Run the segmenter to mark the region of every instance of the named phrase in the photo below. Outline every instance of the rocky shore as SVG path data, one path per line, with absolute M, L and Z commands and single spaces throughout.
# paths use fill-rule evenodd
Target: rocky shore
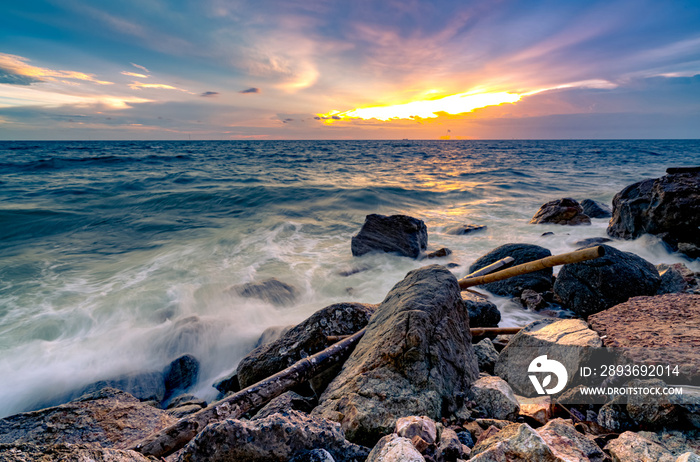
M 190 355 L 179 356 L 161 370 L 104 379 L 36 410 L 0 419 L 0 461 L 135 461 L 162 460 L 185 462 L 208 461 L 352 462 L 439 461 L 700 461 L 700 391 L 692 386 L 700 382 L 700 276 L 681 264 L 656 266 L 638 256 L 595 241 L 581 246 L 602 245 L 606 254 L 598 259 L 564 265 L 555 278 L 550 268 L 481 286 L 480 290 L 511 298 L 524 308 L 547 316 L 510 335 L 472 337 L 470 328 L 498 326 L 500 314 L 496 306 L 478 294 L 462 291 L 448 265 L 429 264 L 409 273 L 388 292 L 380 304 L 341 303 L 325 307 L 297 325 L 263 332 L 257 347 L 241 360 L 235 372 L 213 384 L 222 400 L 317 353 L 344 337 L 364 329 L 364 334 L 345 361 L 326 369 L 236 419 L 223 419 L 200 428 L 172 454 L 144 455 L 138 442 L 156 432 L 185 427 L 188 417 L 217 407 L 190 394 L 198 377 L 199 361 Z M 697 259 L 700 246 L 700 169 L 685 169 L 629 186 L 615 196 L 612 209 L 590 200 L 559 199 L 544 204 L 530 222 L 573 226 L 590 224 L 592 218 L 610 217 L 609 237 L 631 239 L 645 233 L 656 234 L 673 250 Z M 412 217 L 371 215 L 352 243 L 352 253 L 359 257 L 370 252 L 395 252 L 410 258 L 428 258 L 428 230 L 422 221 Z M 550 250 L 532 244 L 506 243 L 473 262 L 470 273 L 509 255 L 515 265 L 551 256 Z M 283 305 L 297 296 L 294 288 L 276 279 L 228 290 Z M 678 374 L 592 376 L 584 368 L 603 363 L 618 367 L 678 365 Z M 587 387 L 653 389 L 683 386 L 683 395 L 586 395 Z M 532 377 L 549 358 L 555 358 L 566 371 L 566 387 L 542 374 L 539 393 Z M 478 229 L 478 225 L 463 225 L 460 229 Z M 450 257 L 446 249 L 435 258 Z

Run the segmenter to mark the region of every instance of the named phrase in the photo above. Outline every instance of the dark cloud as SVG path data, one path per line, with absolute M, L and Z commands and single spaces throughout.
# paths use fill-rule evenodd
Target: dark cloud
M 212 97 L 216 96 L 220 94 L 219 92 L 211 91 L 206 91 L 199 95 L 202 97 Z
M 34 78 L 29 76 L 21 75 L 13 73 L 10 71 L 0 68 L 0 83 L 4 84 L 19 85 L 27 86 L 33 83 L 40 82 L 40 80 Z
M 255 87 L 252 87 L 247 89 L 239 91 L 239 93 L 247 94 L 248 93 L 260 93 L 261 91 L 260 89 Z

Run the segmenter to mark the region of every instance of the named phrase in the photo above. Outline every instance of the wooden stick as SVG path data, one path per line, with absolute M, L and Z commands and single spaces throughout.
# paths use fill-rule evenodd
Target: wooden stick
M 469 278 L 481 276 L 492 273 L 500 269 L 513 263 L 515 258 L 508 256 L 491 264 L 473 272 L 464 277 Z
M 132 449 L 145 455 L 158 458 L 169 455 L 183 447 L 210 423 L 222 420 L 239 418 L 247 412 L 260 407 L 291 388 L 313 377 L 321 371 L 345 359 L 364 334 L 366 329 L 362 329 L 349 337 L 309 357 L 303 359 L 276 374 L 246 388 L 220 401 L 215 402 L 198 412 L 182 419 L 173 425 L 150 435 L 137 443 Z
M 568 253 L 556 255 L 529 262 L 489 274 L 475 277 L 465 277 L 459 281 L 460 288 L 464 290 L 469 287 L 490 283 L 533 272 L 559 265 L 582 262 L 600 257 L 605 254 L 605 248 L 600 246 L 584 249 Z

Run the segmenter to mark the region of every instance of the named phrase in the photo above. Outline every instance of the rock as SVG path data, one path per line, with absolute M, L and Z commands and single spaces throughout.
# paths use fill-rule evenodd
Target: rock
M 4 462 L 64 462 L 68 461 L 83 462 L 151 462 L 148 458 L 134 451 L 100 447 L 96 445 L 76 444 L 59 444 L 47 447 L 40 447 L 30 444 L 14 444 L 10 445 L 0 444 L 0 459 Z
M 472 384 L 469 396 L 472 401 L 476 402 L 476 409 L 485 415 L 485 417 L 503 420 L 515 420 L 520 412 L 518 401 L 509 385 L 502 378 L 495 376 L 488 376 L 480 378 Z
M 316 404 L 314 399 L 304 397 L 292 391 L 288 391 L 275 398 L 272 400 L 256 413 L 253 419 L 259 419 L 264 418 L 276 413 L 294 410 L 306 413 L 310 413 Z
M 552 451 L 554 455 L 564 461 L 571 462 L 602 462 L 606 460 L 606 456 L 603 452 L 594 442 L 578 432 L 570 422 L 560 418 L 558 418 L 548 422 L 545 426 L 536 430 Z
M 613 214 L 607 231 L 609 235 L 626 239 L 634 239 L 646 233 L 657 235 L 675 250 L 686 250 L 688 256 L 696 259 L 699 255 L 694 252 L 700 245 L 700 234 L 698 230 L 700 223 L 700 172 L 689 172 L 666 175 L 660 178 L 645 180 L 626 187 L 613 198 Z
M 609 431 L 620 433 L 621 432 L 632 430 L 637 428 L 637 424 L 629 415 L 624 404 L 621 396 L 616 396 L 614 399 L 604 404 L 600 409 L 597 416 L 597 423 Z
M 655 295 L 661 282 L 656 269 L 651 263 L 632 253 L 620 251 L 607 245 L 601 245 L 605 250 L 605 255 L 596 259 L 562 266 L 554 285 L 554 291 L 564 305 L 579 315 L 585 317 L 626 301 L 631 297 L 643 295 Z
M 632 394 L 627 397 L 626 409 L 629 416 L 636 422 L 640 424 L 645 428 L 652 429 L 667 427 L 672 427 L 679 423 L 681 413 L 681 409 L 672 402 L 668 396 L 663 396 L 648 394 Z M 661 380 L 657 379 L 644 380 L 634 379 L 626 384 L 627 387 L 645 388 L 646 387 L 662 388 L 667 385 Z
M 367 457 L 366 462 L 426 462 L 423 457 L 413 445 L 411 440 L 399 436 L 395 434 L 390 434 L 380 439 Z
M 470 462 L 534 461 L 543 462 L 562 462 L 554 454 L 542 437 L 527 424 L 514 423 L 506 427 L 497 433 L 476 444 L 472 449 Z
M 196 404 L 188 404 L 180 406 L 170 409 L 166 410 L 167 414 L 173 417 L 178 420 L 189 415 L 193 414 L 202 410 L 202 407 Z
M 238 379 L 237 373 L 234 370 L 234 372 L 223 378 L 214 383 L 213 387 L 217 389 L 220 393 L 224 394 L 228 392 L 237 392 L 241 390 L 241 388 Z
M 18 444 L 29 443 L 41 448 L 59 444 L 72 444 L 97 443 L 104 447 L 125 447 L 157 431 L 174 424 L 176 420 L 160 410 L 143 403 L 127 393 L 113 388 L 104 388 L 69 403 L 47 409 L 14 415 L 0 420 L 0 444 Z
M 441 248 L 433 252 L 428 253 L 424 258 L 428 259 L 440 258 L 448 256 L 452 254 L 451 250 L 447 248 Z
M 325 338 L 329 335 L 341 335 L 352 334 L 366 326 L 375 309 L 374 305 L 355 303 L 339 303 L 323 308 L 290 330 L 279 339 L 271 343 L 258 347 L 241 360 L 237 368 L 238 380 L 241 388 L 245 388 L 290 366 L 303 358 L 310 356 L 331 345 Z M 313 380 L 312 385 L 319 394 L 339 370 L 340 366 L 322 373 Z
M 582 208 L 583 213 L 591 218 L 608 218 L 612 217 L 612 210 L 607 205 L 600 202 L 589 199 L 584 199 L 580 204 Z
M 206 401 L 202 400 L 191 394 L 182 394 L 172 398 L 169 402 L 167 406 L 168 409 L 175 408 L 180 406 L 189 405 L 196 405 L 202 408 L 206 407 L 207 405 Z
M 534 421 L 544 426 L 552 417 L 552 408 L 553 406 L 551 396 L 542 396 L 530 398 L 515 395 L 520 408 L 520 415 L 525 416 Z
M 417 435 L 410 439 L 412 444 L 417 451 L 423 455 L 431 448 L 431 444 L 430 444 L 422 438 Z M 432 446 L 435 447 L 435 445 L 433 442 Z
M 496 305 L 482 297 L 468 291 L 464 291 L 460 293 L 468 311 L 470 327 L 497 327 L 501 319 L 501 314 Z
M 582 206 L 576 201 L 570 198 L 564 198 L 557 200 L 551 201 L 541 206 L 529 223 L 532 224 L 547 224 L 572 225 L 591 224 L 590 217 L 584 214 Z
M 265 329 L 260 336 L 257 341 L 254 348 L 271 343 L 277 340 L 286 334 L 290 330 L 295 326 L 293 325 L 286 326 L 272 326 Z
M 408 416 L 397 419 L 395 433 L 402 437 L 412 440 L 414 436 L 419 436 L 429 445 L 435 443 L 437 440 L 437 430 L 435 422 L 427 416 Z
M 416 259 L 427 247 L 428 241 L 427 228 L 422 220 L 404 215 L 385 216 L 376 214 L 366 215 L 365 222 L 357 235 L 352 238 L 351 248 L 353 256 L 360 256 L 374 251 L 390 253 L 395 253 Z
M 126 392 L 142 401 L 151 401 L 162 402 L 165 397 L 166 391 L 162 372 L 151 371 L 153 372 L 137 372 L 125 374 L 114 378 L 95 382 L 74 393 L 63 401 L 68 401 L 84 395 L 93 393 L 105 388 L 114 388 Z
M 548 302 L 544 298 L 542 295 L 530 289 L 525 289 L 522 293 L 520 297 L 522 304 L 530 310 L 535 311 L 548 306 Z
M 246 298 L 254 298 L 259 299 L 276 306 L 287 306 L 292 304 L 297 300 L 299 293 L 296 288 L 275 278 L 271 278 L 258 282 L 251 282 L 229 288 L 227 292 L 231 294 Z
M 300 454 L 292 458 L 289 462 L 335 462 L 335 460 L 330 453 L 329 453 L 324 449 L 315 449 L 310 451 Z
M 524 289 L 530 289 L 541 293 L 552 289 L 552 268 L 542 270 L 479 286 L 479 287 L 501 296 L 519 297 Z M 551 252 L 543 247 L 529 244 L 505 244 L 480 257 L 469 269 L 469 274 L 491 264 L 500 259 L 510 256 L 514 258 L 513 266 L 551 256 Z
M 461 443 L 469 448 L 472 448 L 475 444 L 474 438 L 473 437 L 470 431 L 466 430 L 465 431 L 457 432 L 457 435 Z
M 487 373 L 493 375 L 495 363 L 498 359 L 498 353 L 492 342 L 489 338 L 485 338 L 473 345 L 474 350 L 477 360 L 479 370 Z
M 200 362 L 193 356 L 188 354 L 180 357 L 171 362 L 163 371 L 164 382 L 166 394 L 166 398 L 176 392 L 181 391 L 186 391 L 197 382 L 199 375 Z
M 208 425 L 191 442 L 186 445 L 178 460 L 182 462 L 220 462 L 236 460 L 244 460 L 248 462 L 286 462 L 290 459 L 307 451 L 323 447 L 338 462 L 363 461 L 367 456 L 369 449 L 347 442 L 338 424 L 293 410 L 288 412 L 275 414 L 265 418 L 248 421 L 230 419 Z
M 691 452 L 687 452 L 678 457 L 675 462 L 700 462 L 700 456 L 696 454 Z
M 600 237 L 596 237 L 592 238 L 589 238 L 578 241 L 573 244 L 574 246 L 579 247 L 588 247 L 606 243 L 608 242 L 612 242 L 612 239 Z
M 676 458 L 668 451 L 661 446 L 633 432 L 626 431 L 617 438 L 609 442 L 605 448 L 610 454 L 613 460 L 617 462 L 675 462 Z
M 681 430 L 664 430 L 656 432 L 643 431 L 637 432 L 638 435 L 662 446 L 677 458 L 689 452 L 697 454 L 700 454 L 700 431 L 686 428 Z
M 545 356 L 550 360 L 555 360 L 563 364 L 568 374 L 568 385 L 573 386 L 576 382 L 575 372 L 579 371 L 579 364 L 586 364 L 596 349 L 602 346 L 602 342 L 597 333 L 590 329 L 584 321 L 579 319 L 561 320 L 552 320 L 548 319 L 532 322 L 514 335 L 508 344 L 501 352 L 495 366 L 494 371 L 497 375 L 506 380 L 516 393 L 527 397 L 537 395 L 536 391 L 528 376 L 533 373 L 528 371 L 535 358 Z M 554 376 L 549 386 L 543 385 L 545 391 L 559 386 L 558 380 L 555 386 L 554 380 L 558 378 Z M 543 381 L 545 376 L 540 376 L 538 380 Z
M 467 224 L 465 225 L 457 225 L 446 228 L 445 231 L 446 234 L 455 235 L 464 235 L 469 234 L 480 231 L 486 230 L 488 226 L 482 225 Z
M 681 263 L 670 265 L 661 264 L 656 266 L 660 276 L 661 282 L 657 294 L 677 293 L 684 292 L 689 286 L 689 282 L 686 278 L 686 276 L 690 271 Z
M 471 344 L 468 314 L 460 293 L 456 278 L 443 266 L 431 265 L 410 272 L 390 291 L 369 322 L 366 332 L 338 375 L 321 396 L 320 403 L 313 413 L 341 422 L 349 440 L 372 446 L 382 435 L 392 431 L 398 418 L 413 415 L 425 415 L 435 420 L 449 415 L 460 407 L 469 387 L 478 375 L 477 362 Z
M 456 462 L 457 459 L 462 457 L 463 453 L 462 444 L 456 432 L 448 428 L 444 428 L 441 434 L 437 450 L 437 460 L 441 462 Z

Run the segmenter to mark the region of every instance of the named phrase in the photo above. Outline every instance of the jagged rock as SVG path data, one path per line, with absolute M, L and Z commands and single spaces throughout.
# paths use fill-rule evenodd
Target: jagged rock
M 14 415 L 0 420 L 0 444 L 14 444 L 29 443 L 41 448 L 59 444 L 97 443 L 104 447 L 128 447 L 129 443 L 135 442 L 154 432 L 174 424 L 176 420 L 160 410 L 141 402 L 129 394 L 113 388 L 104 388 L 69 403 L 47 409 Z
M 217 389 L 220 393 L 225 394 L 229 392 L 237 392 L 241 390 L 241 388 L 238 379 L 237 373 L 234 370 L 234 372 L 223 378 L 214 383 L 212 386 Z
M 582 208 L 583 213 L 591 218 L 608 218 L 612 217 L 612 210 L 607 205 L 600 202 L 589 199 L 584 199 L 580 204 Z
M 319 448 L 325 449 L 338 462 L 364 461 L 370 449 L 350 443 L 346 440 L 339 425 L 318 417 L 313 417 L 298 411 L 293 410 L 285 413 L 277 413 L 263 419 L 248 421 L 230 419 L 208 425 L 183 449 L 178 462 L 221 462 L 237 460 L 244 460 L 248 462 L 286 462 L 290 459 L 307 451 Z
M 180 357 L 171 362 L 163 371 L 166 398 L 179 391 L 186 391 L 197 382 L 199 375 L 200 362 L 193 356 L 188 354 Z
M 323 449 L 316 449 L 300 454 L 289 460 L 289 462 L 335 462 L 335 460 L 330 453 Z
M 497 327 L 501 319 L 501 314 L 496 305 L 482 297 L 467 291 L 463 291 L 461 294 L 463 300 L 468 310 L 470 327 Z
M 520 408 L 520 416 L 526 416 L 531 419 L 540 424 L 544 425 L 552 418 L 552 400 L 550 396 L 542 396 L 530 398 L 519 396 L 521 395 L 515 395 Z
M 380 439 L 368 456 L 366 462 L 425 462 L 424 458 L 413 445 L 411 440 L 399 436 L 395 434 L 390 434 Z
M 441 248 L 433 252 L 428 253 L 424 258 L 428 259 L 440 258 L 448 256 L 452 254 L 451 250 L 447 248 Z
M 546 224 L 548 223 L 562 225 L 570 225 L 591 224 L 590 217 L 584 214 L 582 206 L 576 201 L 570 198 L 562 198 L 562 199 L 551 201 L 541 206 L 529 223 L 532 224 Z
M 661 282 L 657 294 L 677 293 L 684 292 L 689 286 L 689 282 L 686 278 L 686 276 L 691 271 L 681 263 L 669 265 L 664 264 L 656 265 L 657 270 L 661 279 Z
M 366 215 L 365 222 L 357 235 L 352 238 L 351 248 L 353 256 L 360 256 L 373 251 L 393 253 L 417 259 L 421 252 L 427 249 L 428 240 L 427 229 L 423 221 L 406 215 L 385 216 L 376 214 Z
M 304 397 L 293 391 L 288 391 L 275 398 L 256 413 L 253 419 L 259 419 L 264 418 L 276 413 L 294 410 L 306 413 L 310 413 L 316 404 L 315 399 Z
M 463 456 L 462 444 L 456 432 L 446 427 L 441 433 L 437 451 L 437 460 L 441 462 L 456 462 L 457 459 Z
M 554 454 L 542 437 L 527 424 L 514 423 L 504 428 L 497 433 L 477 443 L 472 449 L 470 462 L 492 462 L 515 461 L 562 462 Z
M 509 385 L 502 378 L 495 376 L 489 376 L 480 378 L 473 383 L 469 395 L 471 400 L 476 401 L 476 409 L 482 413 L 488 418 L 492 418 L 502 420 L 515 420 L 520 412 L 518 401 Z
M 675 462 L 676 458 L 668 451 L 661 446 L 637 434 L 630 431 L 626 431 L 617 438 L 609 442 L 605 448 L 616 462 Z
M 697 229 L 700 225 L 700 171 L 672 174 L 655 179 L 645 180 L 626 187 L 613 198 L 613 214 L 607 231 L 609 235 L 626 239 L 634 239 L 646 233 L 657 235 L 675 250 L 684 251 L 691 258 L 700 257 L 700 234 Z
M 697 454 L 700 454 L 700 431 L 694 429 L 690 429 L 686 428 L 677 430 L 664 430 L 655 432 L 643 431 L 636 432 L 638 435 L 660 445 L 677 457 L 689 452 Z
M 494 368 L 495 364 L 498 359 L 498 352 L 489 338 L 485 338 L 473 345 L 474 350 L 477 360 L 479 370 L 492 375 L 494 372 Z
M 111 379 L 97 381 L 72 394 L 62 401 L 66 402 L 86 394 L 93 393 L 105 388 L 114 388 L 126 392 L 142 401 L 151 401 L 162 402 L 166 395 L 163 372 L 150 371 L 152 372 L 137 372 L 125 374 Z
M 397 419 L 395 429 L 395 433 L 400 436 L 411 440 L 416 436 L 418 436 L 424 440 L 428 445 L 435 443 L 437 440 L 437 430 L 435 422 L 427 416 L 408 416 Z
M 467 225 L 458 225 L 449 227 L 445 229 L 445 234 L 456 235 L 464 235 L 469 234 L 480 231 L 486 230 L 488 226 L 482 225 L 465 224 Z
M 552 289 L 552 268 L 510 278 L 505 280 L 478 286 L 497 295 L 517 297 L 526 289 L 531 289 L 537 292 L 544 292 Z M 510 255 L 514 259 L 513 266 L 551 256 L 551 251 L 542 247 L 529 244 L 506 244 L 493 250 L 480 258 L 470 266 L 469 273 L 476 271 Z
M 564 461 L 571 462 L 603 462 L 606 458 L 605 454 L 594 442 L 578 432 L 570 422 L 559 418 L 550 421 L 544 426 L 536 430 L 552 451 L 554 455 Z
M 541 294 L 529 289 L 525 289 L 522 293 L 520 297 L 521 303 L 530 310 L 535 311 L 545 307 L 549 304 L 548 303 Z
M 621 396 L 616 396 L 614 399 L 604 404 L 600 409 L 597 416 L 597 423 L 606 429 L 613 432 L 622 432 L 632 430 L 637 428 L 637 424 L 629 415 L 623 400 Z
M 626 409 L 629 416 L 636 422 L 649 429 L 667 427 L 672 427 L 680 421 L 681 409 L 667 396 L 661 396 L 649 394 L 632 394 L 627 397 Z M 632 387 L 643 388 L 647 387 L 662 388 L 667 385 L 661 380 L 657 379 L 644 380 L 634 379 L 626 384 L 627 387 Z
M 425 415 L 433 419 L 437 419 L 458 409 L 471 384 L 478 375 L 477 361 L 472 348 L 468 314 L 460 293 L 456 278 L 443 266 L 431 265 L 408 273 L 404 280 L 395 285 L 380 305 L 367 326 L 366 333 L 344 365 L 341 374 L 335 378 L 321 397 L 320 404 L 313 413 L 341 422 L 350 440 L 371 445 L 383 435 L 392 431 L 398 418 L 413 415 Z
M 170 409 L 166 411 L 169 415 L 179 420 L 186 416 L 193 414 L 202 410 L 202 407 L 196 404 L 187 404 Z
M 100 447 L 96 445 L 76 444 L 59 444 L 47 447 L 38 447 L 33 444 L 0 444 L 0 459 L 4 462 L 84 462 L 151 462 L 148 458 L 134 451 Z
M 290 330 L 276 341 L 258 347 L 241 360 L 237 368 L 237 376 L 241 388 L 245 388 L 290 366 L 305 357 L 309 356 L 331 345 L 325 338 L 329 335 L 340 335 L 353 334 L 366 326 L 375 309 L 375 305 L 356 303 L 339 303 L 323 308 Z M 311 381 L 315 391 L 320 393 L 340 369 L 339 365 L 320 374 Z
M 656 268 L 650 263 L 637 255 L 627 252 L 623 252 L 607 245 L 602 245 L 605 250 L 605 255 L 595 259 L 578 263 L 568 264 L 562 266 L 554 284 L 554 291 L 564 305 L 579 315 L 585 317 L 626 301 L 631 297 L 645 295 L 655 295 L 661 282 Z
M 299 291 L 294 287 L 275 278 L 271 278 L 258 282 L 251 282 L 229 288 L 227 292 L 231 294 L 247 298 L 254 298 L 259 299 L 276 306 L 287 306 L 293 304 L 297 299 L 299 295 Z
M 167 405 L 167 409 L 175 408 L 180 406 L 189 405 L 196 405 L 202 408 L 206 407 L 207 403 L 203 400 L 198 398 L 194 395 L 190 394 L 182 394 L 172 398 Z
M 550 360 L 555 360 L 563 364 L 569 376 L 568 385 L 572 386 L 576 383 L 574 372 L 579 371 L 579 364 L 586 364 L 596 349 L 602 346 L 602 342 L 597 333 L 590 329 L 584 321 L 579 319 L 555 320 L 546 319 L 535 321 L 524 327 L 521 331 L 514 335 L 507 345 L 501 352 L 494 369 L 495 374 L 506 380 L 516 393 L 527 397 L 536 395 L 536 391 L 528 376 L 537 371 L 529 372 L 529 368 L 534 359 L 544 355 Z M 544 385 L 545 390 L 552 389 L 559 386 L 558 381 L 555 385 L 556 376 L 552 378 L 552 382 L 548 387 Z
M 608 242 L 612 242 L 612 239 L 600 237 L 596 237 L 592 238 L 588 238 L 575 242 L 573 245 L 580 248 L 583 247 L 588 247 L 606 243 Z

